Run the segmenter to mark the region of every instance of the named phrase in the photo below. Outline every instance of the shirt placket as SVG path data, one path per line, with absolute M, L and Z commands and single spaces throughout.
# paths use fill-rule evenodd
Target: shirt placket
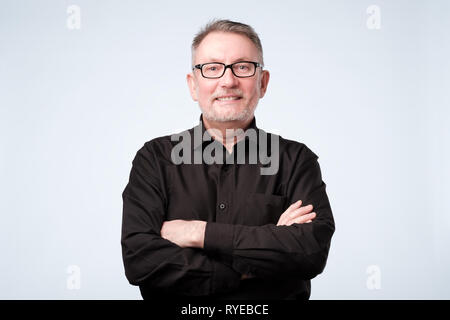
M 217 166 L 219 171 L 218 178 L 218 191 L 216 209 L 216 222 L 227 223 L 230 221 L 231 207 L 232 206 L 231 199 L 232 177 L 230 164 L 221 164 Z

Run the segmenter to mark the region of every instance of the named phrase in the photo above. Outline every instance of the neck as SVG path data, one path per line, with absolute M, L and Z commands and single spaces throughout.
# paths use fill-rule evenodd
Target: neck
M 253 119 L 253 116 L 248 119 L 241 121 L 227 121 L 223 122 L 213 121 L 207 119 L 203 116 L 203 123 L 205 128 L 214 140 L 217 140 L 223 144 L 227 149 L 229 151 L 233 149 L 234 144 L 241 140 L 244 136 L 243 132 L 248 128 Z M 242 129 L 241 134 L 236 135 L 236 130 Z

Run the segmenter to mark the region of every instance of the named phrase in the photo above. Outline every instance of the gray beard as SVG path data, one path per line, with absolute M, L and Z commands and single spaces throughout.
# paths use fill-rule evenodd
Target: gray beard
M 209 110 L 205 111 L 200 106 L 201 112 L 202 110 L 203 117 L 210 121 L 218 122 L 239 121 L 243 121 L 247 120 L 253 116 L 253 113 L 250 108 L 247 108 L 240 112 L 241 113 L 230 115 L 221 115 L 217 114 L 215 110 Z M 256 110 L 256 105 L 255 108 Z

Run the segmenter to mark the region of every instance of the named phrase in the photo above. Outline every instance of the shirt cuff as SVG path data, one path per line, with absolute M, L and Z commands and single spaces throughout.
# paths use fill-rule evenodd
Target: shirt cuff
M 207 222 L 205 230 L 204 247 L 203 249 L 207 252 L 231 255 L 233 250 L 233 242 L 234 226 L 230 224 L 226 224 L 213 222 Z

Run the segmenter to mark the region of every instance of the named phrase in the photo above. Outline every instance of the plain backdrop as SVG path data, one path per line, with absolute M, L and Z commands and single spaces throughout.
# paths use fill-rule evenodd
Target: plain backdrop
M 325 271 L 312 280 L 311 299 L 450 299 L 450 242 L 449 57 L 450 3 L 446 1 L 152 1 L 86 1 L 34 1 L 0 0 L 0 299 L 141 299 L 138 288 L 130 285 L 124 275 L 120 242 L 122 211 L 122 192 L 128 180 L 132 158 L 147 140 L 194 127 L 198 122 L 200 110 L 189 94 L 185 78 L 190 69 L 190 43 L 200 27 L 215 17 L 247 23 L 254 27 L 262 41 L 266 68 L 271 74 L 267 95 L 259 103 L 256 113 L 257 124 L 261 128 L 304 143 L 317 154 L 336 222 L 336 229 Z M 80 29 L 73 29 L 73 4 L 80 10 Z

